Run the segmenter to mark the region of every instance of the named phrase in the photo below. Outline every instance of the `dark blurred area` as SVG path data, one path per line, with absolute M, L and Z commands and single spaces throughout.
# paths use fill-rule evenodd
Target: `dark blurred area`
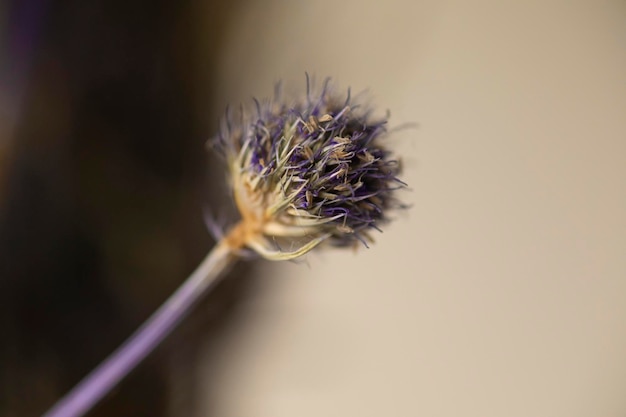
M 217 111 L 211 109 L 212 61 L 219 49 L 221 29 L 227 20 L 234 2 L 220 1 L 90 1 L 17 0 L 0 2 L 0 332 L 0 416 L 39 416 L 113 350 L 180 284 L 213 245 L 202 219 L 202 207 L 222 205 L 210 196 L 223 194 L 221 168 L 214 167 L 203 145 L 215 128 Z M 90 414 L 94 416 L 156 416 L 193 414 L 195 388 L 192 376 L 200 338 L 218 338 L 221 327 L 226 326 L 247 286 L 246 280 L 230 277 L 199 307 L 178 331 Z

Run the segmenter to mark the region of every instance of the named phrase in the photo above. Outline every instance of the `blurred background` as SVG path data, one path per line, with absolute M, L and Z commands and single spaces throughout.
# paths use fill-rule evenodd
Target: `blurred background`
M 0 89 L 1 200 L 0 211 L 0 416 L 39 416 L 142 323 L 196 266 L 213 244 L 203 221 L 203 211 L 209 207 L 219 213 L 225 194 L 220 168 L 215 169 L 203 146 L 214 131 L 220 112 L 212 110 L 215 59 L 225 18 L 236 2 L 148 2 L 23 0 L 2 2 Z M 239 297 L 229 296 L 237 292 L 242 298 L 250 281 L 235 279 L 244 272 L 240 268 L 174 336 L 93 412 L 94 416 L 145 416 L 190 415 L 195 402 L 191 387 L 195 387 L 196 350 L 202 337 L 217 339 Z
M 0 11 L 0 416 L 37 416 L 134 330 L 197 264 L 212 244 L 202 219 L 207 206 L 218 212 L 228 206 L 221 168 L 203 149 L 225 105 L 271 94 L 274 83 L 282 79 L 290 90 L 303 90 L 305 70 L 320 78 L 331 75 L 339 88 L 368 91 L 372 103 L 391 112 L 391 127 L 415 122 L 418 128 L 397 130 L 388 140 L 403 160 L 410 190 L 401 195 L 413 208 L 397 215 L 369 250 L 313 252 L 304 263 L 253 263 L 235 270 L 164 345 L 91 414 L 106 416 L 368 416 L 391 415 L 458 416 L 622 416 L 626 414 L 626 6 L 623 1 L 390 1 L 383 2 L 332 1 L 136 2 L 3 0 Z

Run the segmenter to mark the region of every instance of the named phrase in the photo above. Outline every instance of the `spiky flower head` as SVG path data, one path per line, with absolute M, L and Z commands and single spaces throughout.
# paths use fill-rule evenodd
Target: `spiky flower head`
M 232 245 L 252 249 L 265 258 L 274 260 L 291 259 L 307 252 L 325 240 L 340 247 L 372 240 L 368 232 L 387 220 L 386 211 L 396 204 L 393 191 L 406 185 L 397 178 L 401 166 L 380 143 L 386 132 L 386 118 L 372 119 L 369 111 L 352 102 L 349 91 L 345 96 L 334 93 L 327 79 L 317 94 L 310 92 L 308 76 L 306 99 L 289 103 L 281 99 L 278 92 L 273 100 L 256 102 L 256 111 L 248 112 L 242 109 L 236 119 L 227 111 L 216 146 L 227 159 L 235 202 L 242 218 Z

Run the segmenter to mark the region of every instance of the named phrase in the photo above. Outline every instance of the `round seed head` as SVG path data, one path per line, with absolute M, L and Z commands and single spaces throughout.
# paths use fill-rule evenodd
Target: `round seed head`
M 304 254 L 325 240 L 340 247 L 371 240 L 368 232 L 388 220 L 386 214 L 390 208 L 399 206 L 394 197 L 394 191 L 406 185 L 398 179 L 400 164 L 381 143 L 386 133 L 387 118 L 373 119 L 367 111 L 351 100 L 349 92 L 343 96 L 333 92 L 327 79 L 318 93 L 312 94 L 307 86 L 306 99 L 289 103 L 277 97 L 263 102 L 255 101 L 256 107 L 252 112 L 241 109 L 236 118 L 227 113 L 215 143 L 228 162 L 235 201 L 242 217 L 242 246 L 247 246 L 268 259 L 290 259 Z

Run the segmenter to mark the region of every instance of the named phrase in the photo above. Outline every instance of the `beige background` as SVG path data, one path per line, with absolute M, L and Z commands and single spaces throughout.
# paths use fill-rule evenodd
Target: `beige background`
M 303 85 L 305 70 L 320 77 L 330 75 L 342 86 L 370 90 L 373 102 L 392 112 L 392 126 L 415 121 L 420 127 L 395 133 L 391 140 L 407 166 L 404 177 L 413 189 L 401 196 L 414 207 L 398 216 L 370 250 L 322 252 L 309 255 L 307 263 L 260 264 L 258 273 L 265 277 L 244 309 L 245 318 L 227 337 L 220 351 L 197 370 L 208 393 L 206 408 L 217 416 L 293 417 L 346 416 L 626 416 L 626 62 L 626 3 L 622 1 L 421 1 L 397 0 L 385 1 L 245 1 L 229 26 L 221 58 L 221 100 L 215 106 L 269 94 L 279 78 L 295 89 Z

